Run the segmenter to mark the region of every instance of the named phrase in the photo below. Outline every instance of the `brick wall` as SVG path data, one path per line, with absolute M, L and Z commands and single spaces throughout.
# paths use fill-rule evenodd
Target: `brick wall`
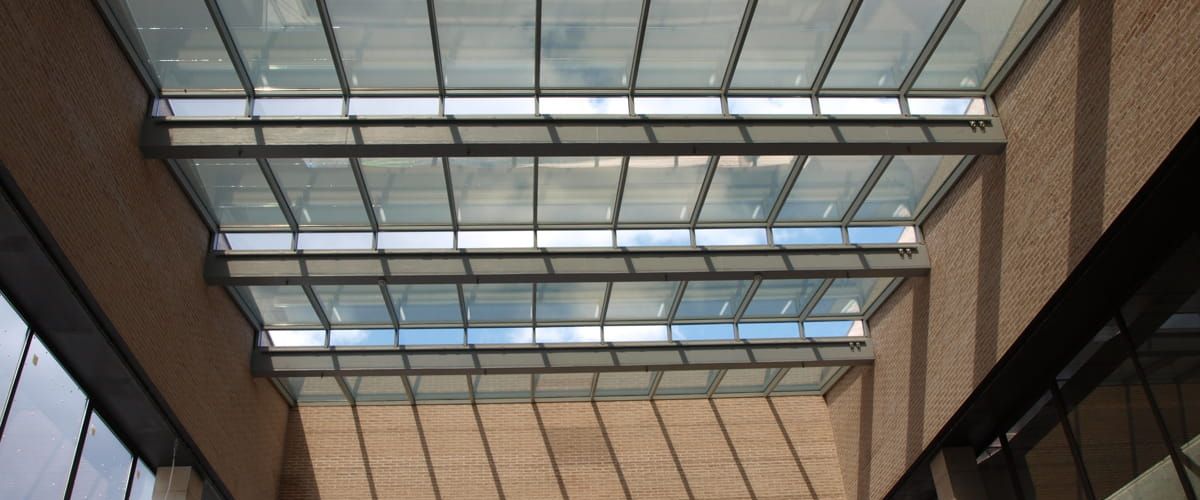
M 799 397 L 573 403 L 334 407 L 304 406 L 291 411 L 280 499 L 434 498 L 511 499 L 573 498 L 679 498 L 842 499 L 842 476 L 838 469 L 827 408 L 820 396 Z
M 930 277 L 907 280 L 873 317 L 870 326 L 877 343 L 875 365 L 854 369 L 826 395 L 849 498 L 877 498 L 885 494 L 1009 347 L 1200 114 L 1200 3 L 1188 0 L 1067 1 L 995 96 L 1010 142 L 1004 156 L 981 158 L 962 178 L 923 227 L 932 264 Z
M 144 89 L 90 1 L 84 0 L 0 1 L 0 90 L 0 156 L 21 188 L 157 390 L 237 498 L 274 498 L 278 481 L 288 407 L 268 381 L 250 378 L 249 367 L 250 327 L 222 288 L 205 286 L 201 266 L 208 240 L 207 231 L 163 162 L 143 160 L 136 143 L 148 100 Z

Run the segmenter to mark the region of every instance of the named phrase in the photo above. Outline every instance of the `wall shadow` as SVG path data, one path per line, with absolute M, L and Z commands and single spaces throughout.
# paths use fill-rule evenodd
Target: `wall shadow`
M 721 432 L 732 458 L 746 489 L 748 496 L 753 500 L 758 498 L 751 481 L 746 471 L 741 458 L 738 453 L 724 421 L 718 409 L 714 400 L 709 399 L 708 402 L 710 408 Z
M 1073 162 L 1068 250 L 1069 266 L 1073 268 L 1088 252 L 1102 232 L 1105 191 L 1105 167 L 1107 158 L 1109 114 L 1110 110 L 1112 37 L 1113 29 L 1113 1 L 1088 2 L 1077 2 L 1079 17 L 1078 48 L 1076 74 L 1076 99 L 1073 150 Z
M 924 431 L 928 368 L 927 369 L 929 338 L 930 291 L 930 278 L 925 277 L 911 279 L 911 331 L 909 351 L 909 381 L 908 385 L 907 430 L 904 459 L 909 460 L 920 454 L 924 447 Z
M 812 480 L 803 464 L 796 447 L 790 435 L 774 402 L 773 398 L 766 398 L 767 405 L 771 412 L 799 473 L 800 473 L 806 488 L 812 498 L 820 498 L 812 483 Z
M 471 404 L 470 406 L 481 441 L 484 453 L 489 467 L 496 491 L 498 497 L 502 500 L 508 498 L 505 494 L 503 486 L 485 429 L 477 405 Z
M 1006 154 L 991 160 L 996 163 L 984 165 L 980 177 L 981 188 L 980 217 L 977 268 L 977 276 L 973 381 L 981 381 L 992 368 L 998 356 L 1000 290 L 1003 273 L 1003 259 L 1006 185 Z
M 356 438 L 365 472 L 366 479 L 370 493 L 370 499 L 375 500 L 379 498 L 370 457 L 366 448 L 364 434 L 362 428 L 358 407 L 352 405 L 350 407 L 353 417 L 356 434 Z
M 695 500 L 696 497 L 688 480 L 677 451 L 670 436 L 666 425 L 658 406 L 658 402 L 653 400 L 649 403 L 654 414 L 662 435 L 673 461 L 676 470 L 689 500 Z
M 423 424 L 422 424 L 418 406 L 412 406 L 412 414 L 414 423 L 417 433 L 422 451 L 427 472 L 435 499 L 442 500 L 439 484 L 436 473 Z
M 874 415 L 873 411 L 874 393 L 874 374 L 872 368 L 855 368 L 861 380 L 860 402 L 859 409 L 859 441 L 857 477 L 857 497 L 865 499 L 870 497 L 872 457 L 873 429 Z M 850 471 L 842 471 L 846 473 Z
M 612 442 L 611 438 L 606 425 L 597 405 L 593 400 L 590 405 L 600 431 L 612 464 L 617 475 L 623 493 L 626 499 L 632 499 L 632 494 L 621 464 Z
M 552 471 L 563 499 L 569 499 L 570 497 L 552 445 L 549 438 L 542 416 L 537 403 L 531 404 L 538 429 L 549 459 Z M 478 415 L 477 407 L 476 414 Z

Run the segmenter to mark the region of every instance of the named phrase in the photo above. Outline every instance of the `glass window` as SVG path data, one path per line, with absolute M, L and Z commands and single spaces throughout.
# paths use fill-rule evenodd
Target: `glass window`
M 281 380 L 290 393 L 297 402 L 345 402 L 345 396 L 335 378 L 331 377 L 282 377 Z
M 595 374 L 589 373 L 548 373 L 548 374 L 534 374 L 535 398 L 579 397 L 589 397 L 591 393 L 592 382 Z
M 467 311 L 468 321 L 473 324 L 480 323 L 507 322 L 522 322 L 527 323 L 532 320 L 532 303 L 533 293 L 532 284 L 525 283 L 505 284 L 466 284 L 462 286 Z
M 267 345 L 275 347 L 308 347 L 325 346 L 326 336 L 326 330 L 268 330 L 265 332 Z
M 119 500 L 124 499 L 133 457 L 123 444 L 113 433 L 101 418 L 94 411 L 90 417 L 74 482 L 71 499 L 110 499 Z
M 247 99 L 195 98 L 171 98 L 165 100 L 167 106 L 162 106 L 162 100 L 156 112 L 156 116 L 210 117 L 240 117 L 246 114 Z
M 538 322 L 569 321 L 586 321 L 599 322 L 602 312 L 602 306 L 607 285 L 603 283 L 541 283 L 537 285 L 537 295 L 536 314 Z
M 630 114 L 629 102 L 626 97 L 539 97 L 539 112 L 543 115 L 626 115 Z
M 779 221 L 799 222 L 804 221 L 840 221 L 881 159 L 876 156 L 814 156 L 808 158 L 793 185 L 787 199 L 778 216 Z
M 537 327 L 535 333 L 535 340 L 539 343 L 563 343 L 586 342 L 601 342 L 602 331 L 600 326 L 563 326 L 561 327 Z
M 460 231 L 458 235 L 458 248 L 528 248 L 534 246 L 534 231 Z
M 616 232 L 618 247 L 656 247 L 679 246 L 692 246 L 690 231 L 686 229 L 662 230 L 646 229 L 642 230 L 620 230 Z
M 924 89 L 982 89 L 987 86 L 1047 4 L 1049 0 L 994 0 L 985 2 L 965 2 L 923 70 L 913 87 Z
M 766 221 L 796 160 L 795 156 L 723 156 L 719 160 L 698 220 L 702 222 L 747 222 Z
M 709 156 L 683 156 L 679 157 L 632 157 L 629 161 L 619 218 L 620 223 L 689 223 L 702 184 L 708 168 Z
M 961 161 L 962 156 L 896 156 L 892 160 L 858 211 L 854 216 L 854 220 L 910 220 L 917 216 Z
M 639 115 L 721 115 L 723 112 L 720 98 L 716 97 L 634 97 L 634 112 Z
M 450 231 L 414 231 L 410 232 L 383 232 L 377 233 L 376 247 L 381 250 L 392 249 L 449 249 L 454 248 L 454 233 Z
M 339 85 L 330 48 L 327 42 L 315 0 L 217 0 L 221 11 L 232 33 L 253 84 L 258 90 L 287 89 L 338 89 Z M 205 11 L 202 17 L 208 17 Z
M 403 328 L 398 331 L 400 345 L 461 345 L 465 343 L 465 329 L 461 328 L 413 328 L 411 329 Z
M 153 500 L 153 494 L 155 478 L 154 471 L 143 462 L 139 460 L 133 474 L 128 500 Z
M 533 328 L 525 327 L 516 327 L 512 328 L 467 328 L 467 342 L 470 344 L 528 344 L 533 342 Z
M 299 226 L 350 226 L 365 227 L 370 224 L 358 186 L 348 160 L 340 158 L 323 158 L 319 159 L 268 159 L 269 164 L 283 191 Z
M 291 325 L 304 326 L 320 325 L 320 321 L 308 297 L 301 286 L 296 285 L 286 286 L 256 285 L 252 286 L 239 287 L 243 292 L 243 296 L 249 299 L 250 304 L 258 314 L 265 326 L 287 326 Z
M 343 107 L 343 100 L 339 98 L 302 98 L 286 97 L 284 98 L 259 98 L 254 100 L 252 112 L 253 116 L 284 116 L 288 117 L 303 116 L 341 116 Z
M 727 228 L 723 229 L 695 229 L 696 246 L 750 246 L 767 244 L 767 234 L 765 228 Z
M 851 316 L 863 314 L 891 282 L 891 278 L 840 278 L 835 280 L 821 297 L 812 311 L 811 316 Z
M 126 0 L 125 4 L 131 14 L 149 64 L 153 69 L 164 90 L 201 89 L 241 89 L 242 85 L 232 65 L 228 54 L 213 24 L 208 10 L 202 2 L 179 0 Z
M 538 224 L 609 224 L 613 220 L 615 198 L 623 159 L 619 157 L 543 157 L 538 160 Z
M 780 368 L 752 368 L 750 369 L 730 369 L 726 371 L 715 393 L 720 394 L 731 394 L 762 393 L 779 372 Z
M 721 370 L 679 370 L 677 371 L 664 371 L 655 394 L 657 396 L 688 395 L 698 395 L 707 394 L 709 388 Z
M 721 86 L 733 46 L 746 6 L 745 0 L 659 0 L 651 3 L 646 26 L 637 82 L 637 88 L 717 88 Z
M 742 317 L 751 318 L 797 318 L 811 299 L 822 283 L 822 279 L 784 279 L 780 280 L 765 280 L 761 282 L 745 311 Z
M 446 97 L 444 101 L 444 115 L 467 115 L 490 116 L 513 115 L 535 115 L 535 99 L 531 97 Z
M 848 228 L 848 233 L 850 244 L 880 244 L 903 243 L 916 243 L 916 235 L 914 226 L 884 226 L 882 227 L 852 227 Z
M 449 88 L 532 88 L 534 83 L 535 21 L 536 2 L 524 0 L 435 0 L 435 10 L 445 85 Z
M 348 114 L 352 116 L 435 116 L 439 114 L 440 99 L 436 97 L 422 98 L 423 97 L 384 98 L 351 97 L 349 101 Z
M 19 384 L 11 402 L 4 432 L 0 439 L 0 480 L 0 498 L 13 499 L 26 499 L 63 498 L 76 449 L 81 427 L 86 416 L 86 397 L 60 364 L 35 335 L 31 339 L 28 354 L 24 361 Z
M 333 346 L 390 346 L 394 344 L 395 340 L 395 331 L 390 329 L 347 329 L 343 330 L 330 330 L 330 344 Z
M 322 232 L 314 231 L 298 233 L 296 241 L 298 250 L 368 250 L 372 249 L 374 241 L 374 233 L 368 232 Z
M 293 234 L 289 233 L 222 233 L 218 240 L 218 250 L 250 251 L 263 250 L 292 250 Z
M 739 58 L 731 87 L 737 88 L 809 88 L 824 59 L 839 24 L 846 12 L 849 2 L 845 0 L 826 0 L 815 2 L 797 2 L 793 0 L 759 0 L 756 6 L 753 19 Z
M 472 375 L 474 393 L 476 399 L 529 399 L 532 391 L 531 387 L 532 377 L 528 374 L 489 374 L 485 375 Z
M 449 205 L 442 162 L 440 158 L 394 158 L 372 159 L 367 158 L 360 160 L 362 174 L 380 227 L 399 226 L 432 225 L 451 226 Z
M 840 367 L 792 367 L 788 371 L 779 382 L 772 394 L 779 393 L 818 392 L 832 377 L 836 375 Z
M 313 289 L 331 324 L 336 325 L 348 325 L 363 324 L 378 325 L 391 324 L 391 320 L 379 286 L 375 285 L 313 285 Z
M 776 322 L 768 323 L 739 323 L 738 327 L 739 339 L 795 339 L 800 338 L 799 324 L 795 322 L 788 322 L 784 323 Z
M 608 396 L 648 396 L 650 387 L 654 379 L 655 372 L 632 371 L 630 372 L 602 372 L 598 374 L 595 395 L 599 397 Z
M 822 115 L 900 115 L 902 112 L 898 98 L 892 97 L 820 97 L 818 101 Z
M 671 326 L 672 341 L 718 340 L 729 340 L 734 338 L 734 329 L 732 323 L 724 323 L 720 324 L 675 324 Z
M 747 280 L 735 281 L 696 281 L 688 282 L 676 314 L 676 319 L 707 319 L 730 318 L 736 313 L 751 282 Z
M 948 5 L 950 0 L 868 0 L 863 2 L 839 52 L 824 84 L 824 88 L 870 89 L 898 89 L 930 37 Z
M 773 242 L 777 245 L 837 245 L 843 243 L 842 234 L 840 227 L 788 227 L 780 228 L 772 228 Z
M 250 159 L 223 159 L 219 160 L 183 160 L 179 162 L 199 194 L 204 198 L 211 213 L 221 227 L 240 226 L 287 226 L 287 221 L 257 161 Z
M 400 324 L 462 324 L 462 316 L 457 287 L 452 284 L 423 284 L 419 285 L 388 285 L 390 295 Z
M 404 386 L 403 376 L 354 376 L 345 378 L 347 384 L 356 401 L 407 401 L 407 392 Z
M 0 296 L 0 413 L 6 407 L 8 395 L 25 346 L 28 328 L 17 312 L 9 304 L 6 297 Z
M 509 158 L 450 158 L 449 163 L 454 191 L 455 214 L 459 224 L 468 225 L 499 224 L 533 224 L 533 159 L 529 157 Z
M 612 284 L 607 311 L 605 316 L 607 320 L 666 320 L 673 304 L 679 282 L 617 282 Z
M 467 382 L 469 377 L 463 375 L 418 375 L 409 378 L 416 400 L 461 400 L 469 398 Z
M 629 77 L 641 10 L 641 0 L 574 1 L 560 0 L 545 0 L 542 4 L 541 49 L 541 86 L 555 88 L 624 88 L 629 86 Z
M 973 115 L 988 115 L 986 101 L 982 98 L 950 98 L 928 97 L 908 97 L 909 112 L 913 115 L 950 115 L 954 116 Z
M 372 0 L 340 0 L 327 3 L 349 86 L 353 89 L 436 88 L 437 84 L 426 2 L 422 0 L 404 0 L 383 2 Z
M 1064 499 L 1085 498 L 1084 488 L 1079 479 L 1073 457 L 1057 413 L 1047 393 L 1039 402 L 1008 431 L 1007 436 L 1014 459 L 1014 465 L 1024 492 L 1024 498 L 1060 498 Z
M 863 322 L 859 320 L 844 320 L 838 321 L 807 321 L 803 322 L 803 333 L 805 338 L 849 337 L 860 337 L 864 335 L 863 326 Z
M 609 230 L 538 230 L 537 235 L 538 248 L 570 248 L 593 247 L 613 247 L 613 233 Z
M 668 341 L 670 334 L 670 329 L 667 325 L 662 324 L 658 325 L 613 325 L 603 327 L 604 342 L 657 342 Z
M 731 97 L 727 98 L 730 115 L 813 115 L 812 100 L 807 97 Z

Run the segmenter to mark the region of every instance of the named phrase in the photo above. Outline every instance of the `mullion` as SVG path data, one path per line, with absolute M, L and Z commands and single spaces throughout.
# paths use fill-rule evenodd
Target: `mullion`
M 219 37 L 229 57 L 236 74 L 248 98 L 246 116 L 253 116 L 253 107 L 256 96 L 256 90 L 240 51 L 216 0 L 204 0 L 205 5 L 210 14 Z
M 911 89 L 940 43 L 966 0 L 952 0 L 944 12 L 936 27 L 904 79 L 899 89 L 901 96 L 900 102 L 902 114 L 906 116 L 910 115 L 907 99 L 907 94 Z
M 64 493 L 64 498 L 67 499 L 71 498 L 78 472 L 87 435 L 87 431 L 95 414 L 95 410 L 92 399 L 88 397 L 85 407 L 85 411 L 81 426 L 77 435 L 77 439 L 75 447 L 74 456 L 66 484 L 66 489 Z
M 356 406 L 356 399 L 353 393 L 345 381 L 343 376 L 335 375 L 333 377 L 347 401 L 349 405 Z
M 790 370 L 789 366 L 784 368 L 780 368 L 773 378 L 768 383 L 764 389 L 763 394 L 764 396 L 768 396 L 772 394 Z
M 808 318 L 812 311 L 820 300 L 831 286 L 834 280 L 833 278 L 826 278 L 813 294 L 809 301 L 798 314 L 798 321 L 801 327 L 801 336 L 804 337 L 803 324 Z
M 645 35 L 647 28 L 650 5 L 650 0 L 642 0 L 642 5 L 640 14 L 638 31 L 636 36 L 633 55 L 631 65 L 628 90 L 629 115 L 635 115 L 634 98 L 641 57 L 645 40 Z
M 124 499 L 129 500 L 132 491 L 133 483 L 137 469 L 137 467 L 139 460 L 137 456 L 132 456 L 132 458 L 129 472 L 127 476 Z
M 393 345 L 399 345 L 399 331 L 400 325 L 399 316 L 395 308 L 390 292 L 386 283 L 382 279 L 379 283 L 379 287 L 388 313 L 393 325 L 394 340 Z
M 728 102 L 728 92 L 749 31 L 753 16 L 755 12 L 757 4 L 757 0 L 748 0 L 735 40 L 722 82 L 721 89 L 721 101 L 724 115 L 729 115 Z
M 617 241 L 616 232 L 618 228 L 618 222 L 623 199 L 624 189 L 628 172 L 630 159 L 629 155 L 622 158 L 621 169 L 619 173 L 617 189 L 615 195 L 611 225 L 612 233 L 612 246 L 617 248 Z
M 342 57 L 333 28 L 333 24 L 327 6 L 326 0 L 315 0 L 323 30 L 332 59 L 335 71 L 338 79 L 339 87 L 343 95 L 342 104 L 342 115 L 344 116 L 348 114 L 350 91 L 348 80 L 346 75 Z
M 256 160 L 265 179 L 271 191 L 287 222 L 292 235 L 291 251 L 297 251 L 299 226 L 291 206 L 278 180 L 266 159 L 258 158 Z
M 452 177 L 449 165 L 449 159 L 446 157 L 442 157 L 444 181 L 446 186 L 447 198 L 451 215 L 451 225 L 453 237 L 452 246 L 454 249 L 458 249 L 459 229 L 459 223 Z
M 812 88 L 813 110 L 815 115 L 820 115 L 819 104 L 816 95 L 821 92 L 825 80 L 840 50 L 862 4 L 862 0 L 851 0 L 820 67 L 814 79 Z
M 363 174 L 361 164 L 359 158 L 350 158 L 350 166 L 358 188 L 372 231 L 374 235 L 373 239 L 377 241 L 380 228 L 372 199 Z M 373 248 L 377 247 L 373 243 Z
M 32 330 L 27 328 L 25 332 L 25 337 L 18 363 L 11 383 L 7 390 L 7 403 L 4 408 L 0 409 L 0 436 L 3 436 L 8 420 L 19 383 L 23 374 L 26 360 L 28 356 L 33 336 Z
M 728 369 L 721 369 L 718 373 L 707 389 L 706 398 L 711 399 L 716 392 L 723 379 Z
M 687 286 L 689 282 L 687 281 L 682 281 L 678 286 L 671 306 L 669 310 L 667 318 L 668 332 L 668 341 L 671 341 L 673 336 L 670 326 L 675 323 L 675 317 L 685 292 Z
M 732 319 L 735 339 L 740 339 L 737 325 L 741 322 L 744 313 L 748 307 L 761 284 L 763 280 L 761 276 L 755 276 L 752 282 L 748 288 Z
M 438 88 L 438 116 L 444 115 L 444 103 L 446 92 L 444 78 L 444 73 L 442 61 L 435 8 L 435 0 L 426 0 L 430 30 L 430 35 L 435 69 Z
M 543 0 L 536 0 L 535 5 L 534 70 L 534 115 L 540 115 L 541 63 L 541 52 Z M 535 209 L 535 228 L 536 226 L 536 207 Z M 535 174 L 535 190 L 536 188 L 536 172 Z M 536 204 L 536 195 L 535 197 L 535 206 Z
M 848 207 L 842 219 L 841 223 L 844 233 L 846 228 L 853 219 L 892 161 L 894 157 L 891 155 L 886 155 L 881 158 L 853 201 Z M 849 243 L 848 239 L 843 243 Z
M 767 240 L 769 245 L 774 245 L 773 229 L 777 222 L 778 217 L 790 194 L 807 160 L 807 156 L 801 155 L 796 157 L 792 167 L 782 186 L 779 194 L 766 219 L 767 235 Z
M 714 155 L 709 158 L 709 163 L 696 200 L 688 227 L 691 240 L 691 246 L 696 247 L 695 229 L 699 221 L 701 211 L 705 202 L 718 166 L 720 157 Z
M 329 347 L 331 339 L 331 324 L 320 302 L 311 285 L 301 285 L 322 325 L 325 330 L 325 347 Z

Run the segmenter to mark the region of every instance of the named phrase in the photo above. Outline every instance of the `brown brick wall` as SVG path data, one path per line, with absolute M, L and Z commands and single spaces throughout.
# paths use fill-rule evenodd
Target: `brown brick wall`
M 885 494 L 1037 313 L 1200 114 L 1200 4 L 1192 0 L 1148 1 L 1067 1 L 995 97 L 1010 142 L 1004 156 L 981 158 L 961 179 L 923 227 L 933 268 L 929 278 L 907 280 L 871 319 L 871 331 L 877 342 L 875 366 L 855 369 L 827 395 L 849 498 L 877 498 Z
M 222 288 L 205 286 L 201 268 L 209 235 L 163 162 L 143 160 L 137 146 L 139 128 L 146 109 L 148 96 L 90 0 L 51 0 L 34 2 L 0 1 L 0 90 L 0 156 L 117 331 L 199 448 L 238 498 L 258 499 L 276 496 L 288 407 L 268 381 L 252 379 L 249 372 L 250 327 Z
M 829 499 L 844 498 L 826 405 L 820 397 L 801 397 L 572 403 L 332 407 L 307 406 L 292 410 L 280 497 L 285 499 L 432 498 L 495 498 L 528 499 L 559 498 Z

